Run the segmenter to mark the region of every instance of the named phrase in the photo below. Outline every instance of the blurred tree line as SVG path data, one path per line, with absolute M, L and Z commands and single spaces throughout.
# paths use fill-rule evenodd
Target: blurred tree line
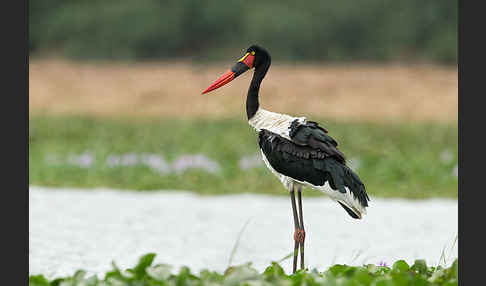
M 273 58 L 292 61 L 301 60 L 353 61 L 422 60 L 449 63 L 457 63 L 457 40 L 458 4 L 456 0 L 406 0 L 402 1 L 368 0 L 364 1 L 352 0 L 329 1 L 319 0 L 295 1 L 288 0 L 270 1 L 244 0 L 225 1 L 207 0 L 145 0 L 141 1 L 125 0 L 30 0 L 29 5 L 29 48 L 33 57 L 53 53 L 67 57 L 83 59 L 134 59 L 138 60 L 183 58 L 207 61 L 237 57 L 251 44 L 256 43 L 268 48 Z

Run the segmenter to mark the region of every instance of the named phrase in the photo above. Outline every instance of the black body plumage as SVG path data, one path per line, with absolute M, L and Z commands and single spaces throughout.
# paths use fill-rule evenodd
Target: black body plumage
M 327 181 L 333 190 L 343 193 L 346 193 L 346 186 L 363 207 L 367 207 L 369 199 L 364 185 L 359 178 L 349 167 L 345 165 L 344 155 L 336 148 L 337 142 L 331 137 L 327 135 L 327 131 L 316 123 L 312 121 L 299 125 L 295 120 L 290 127 L 289 134 L 292 141 L 263 128 L 259 133 L 259 137 L 258 142 L 260 147 L 273 169 L 282 174 L 302 182 L 307 182 L 315 186 L 323 186 Z M 340 205 L 354 218 L 359 218 L 349 208 L 342 204 Z
M 345 159 L 344 154 L 336 148 L 338 144 L 333 138 L 327 135 L 328 131 L 325 129 L 319 126 L 317 122 L 312 121 L 308 121 L 304 124 L 299 123 L 297 119 L 292 122 L 290 128 L 289 135 L 293 143 L 302 146 L 308 146 L 315 150 L 319 150 L 328 156 L 333 157 L 339 162 L 345 164 Z

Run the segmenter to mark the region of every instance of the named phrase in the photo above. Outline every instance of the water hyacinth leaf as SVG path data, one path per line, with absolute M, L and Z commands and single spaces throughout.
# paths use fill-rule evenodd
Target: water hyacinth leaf
M 305 283 L 306 284 L 310 284 L 306 281 L 307 283 L 303 282 L 305 281 L 307 276 L 305 275 L 305 271 L 297 271 L 294 275 L 293 274 L 291 278 L 292 284 L 293 285 L 301 285 Z
M 77 270 L 73 276 L 73 279 L 72 279 L 74 283 L 79 283 L 84 280 L 85 274 L 86 276 L 86 271 L 82 270 L 78 270 L 78 272 Z
M 96 275 L 92 275 L 92 276 L 84 280 L 85 286 L 97 286 L 99 285 L 99 281 Z
M 455 259 L 451 267 L 451 272 L 453 276 L 454 277 L 458 277 L 458 259 Z
M 413 278 L 412 285 L 417 286 L 423 286 L 428 285 L 430 284 L 425 277 L 426 276 L 416 275 Z M 457 284 L 455 285 L 457 286 Z
M 432 275 L 428 280 L 429 282 L 438 283 L 442 282 L 444 279 L 445 273 L 444 269 L 440 269 L 440 270 L 435 271 Z
M 367 264 L 363 266 L 370 272 L 368 273 L 371 273 L 373 274 L 379 271 L 378 267 L 375 265 L 371 264 Z
M 284 276 L 285 274 L 285 272 L 281 266 L 276 262 L 272 262 L 272 265 L 266 268 L 264 272 L 264 276 L 266 277 L 279 276 Z
M 225 274 L 222 275 L 214 271 L 210 271 L 206 269 L 205 269 L 200 272 L 200 279 L 207 282 L 212 283 L 222 283 L 222 282 L 224 279 L 224 275 L 226 275 L 226 271 L 225 270 Z
M 50 283 L 49 285 L 53 286 L 57 286 L 61 285 L 62 282 L 70 278 L 58 278 L 56 279 L 51 282 Z
M 417 259 L 419 260 L 415 260 L 414 264 L 412 265 L 411 269 L 419 273 L 420 274 L 426 274 L 427 272 L 427 266 L 425 260 L 421 259 Z
M 395 286 L 393 282 L 391 280 L 383 278 L 379 278 L 379 280 L 376 280 L 374 284 L 371 285 L 375 286 Z
M 125 281 L 132 281 L 138 278 L 140 278 L 136 276 L 136 271 L 133 269 L 127 269 L 120 272 L 121 275 Z
M 337 264 L 328 269 L 329 272 L 336 276 L 343 274 L 346 271 L 347 267 L 348 266 Z
M 145 276 L 146 271 L 145 273 L 146 268 L 150 266 L 152 263 L 156 255 L 155 253 L 149 253 L 141 257 L 138 263 L 135 267 L 134 270 L 134 274 L 135 274 L 137 278 L 143 277 L 144 274 Z
M 344 272 L 345 276 L 350 277 L 354 276 L 355 274 L 358 269 L 358 267 L 349 266 Z
M 112 261 L 111 265 L 113 270 L 110 271 L 106 273 L 105 278 L 105 280 L 109 279 L 113 277 L 114 278 L 122 278 L 123 280 L 123 277 L 120 270 L 116 264 L 115 261 Z
M 395 272 L 401 272 L 408 271 L 410 268 L 408 264 L 403 260 L 398 260 L 393 264 L 392 269 Z
M 176 279 L 176 285 L 186 285 L 191 283 L 190 281 L 194 280 L 198 280 L 199 278 L 191 273 L 190 268 L 186 267 L 188 266 L 185 266 L 181 267 Z
M 254 268 L 252 268 L 250 263 L 242 265 L 236 266 L 225 276 L 224 281 L 224 285 L 239 285 L 239 283 L 244 281 L 247 282 L 253 280 L 258 280 L 260 275 L 259 274 Z
M 111 286 L 121 286 L 130 285 L 130 283 L 125 281 L 126 280 L 121 280 L 117 278 L 111 277 L 106 280 L 106 283 Z
M 105 276 L 105 280 L 107 280 L 111 278 L 118 278 L 122 277 L 121 272 L 120 274 L 119 270 L 112 270 L 114 271 L 107 272 Z
M 382 275 L 385 273 L 389 272 L 390 269 L 388 267 L 384 266 L 377 265 L 371 264 L 369 264 L 365 266 L 369 273 L 376 275 Z
M 157 281 L 163 281 L 167 280 L 170 276 L 171 274 L 172 266 L 171 265 L 163 264 L 159 264 L 157 265 L 148 267 L 146 270 L 147 275 L 151 277 Z
M 42 275 L 33 275 L 29 277 L 29 285 L 32 286 L 48 286 L 50 285 L 47 279 Z
M 148 255 L 142 257 L 135 267 L 122 271 L 115 266 L 115 270 L 109 271 L 101 281 L 96 276 L 86 277 L 86 272 L 82 270 L 77 271 L 70 277 L 58 278 L 51 281 L 41 275 L 33 275 L 29 277 L 29 286 L 143 286 L 162 285 L 166 286 L 189 285 L 212 285 L 216 286 L 223 285 L 234 286 L 238 285 L 259 286 L 281 285 L 286 286 L 300 285 L 313 286 L 392 286 L 454 286 L 458 286 L 457 258 L 450 267 L 440 266 L 427 268 L 425 261 L 418 260 L 410 267 L 402 260 L 396 261 L 391 268 L 384 266 L 370 264 L 361 266 L 335 265 L 322 272 L 317 269 L 308 270 L 299 270 L 294 274 L 287 275 L 280 264 L 274 262 L 262 272 L 257 271 L 250 263 L 230 267 L 224 275 L 214 271 L 204 270 L 200 272 L 199 276 L 192 274 L 190 268 L 183 266 L 177 274 L 171 273 L 172 266 L 164 264 L 151 265 L 153 261 L 154 255 Z M 140 276 L 135 275 L 137 267 L 145 272 Z M 123 275 L 124 272 L 131 273 L 131 275 Z
M 105 276 L 105 281 L 107 281 L 111 284 L 108 285 L 125 285 L 119 283 L 123 283 L 128 282 L 135 280 L 134 275 L 135 271 L 132 269 L 121 270 L 116 264 L 113 260 L 112 262 L 112 266 L 113 270 L 108 272 Z
M 457 267 L 458 260 L 456 258 L 452 265 L 448 268 L 437 267 L 438 270 L 434 272 L 428 280 L 430 282 L 432 282 L 438 284 L 456 283 L 455 285 L 457 285 L 457 281 L 458 276 Z
M 356 271 L 353 278 L 361 285 L 370 285 L 373 280 L 373 279 L 369 272 L 364 268 L 360 268 L 356 270 Z
M 412 279 L 412 277 L 410 273 L 409 273 L 405 270 L 404 272 L 394 273 L 393 272 L 392 279 L 392 280 L 395 286 L 404 286 L 411 285 Z

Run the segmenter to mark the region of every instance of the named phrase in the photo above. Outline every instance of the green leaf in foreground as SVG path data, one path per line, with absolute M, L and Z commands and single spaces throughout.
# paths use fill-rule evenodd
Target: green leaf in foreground
M 322 272 L 316 269 L 308 270 L 300 270 L 295 274 L 287 275 L 279 263 L 274 262 L 261 273 L 252 267 L 250 263 L 228 267 L 224 274 L 207 270 L 201 271 L 199 275 L 192 274 L 189 267 L 181 267 L 178 273 L 171 273 L 172 266 L 165 264 L 152 265 L 155 257 L 155 253 L 150 253 L 141 257 L 136 266 L 122 271 L 113 263 L 113 270 L 108 272 L 102 280 L 95 276 L 87 277 L 85 271 L 81 270 L 76 271 L 74 275 L 70 277 L 57 278 L 50 281 L 42 275 L 30 275 L 29 280 L 29 286 L 137 286 L 168 285 L 173 286 L 194 285 L 233 286 L 246 285 L 250 286 L 283 285 L 294 286 L 301 285 L 316 286 L 320 285 L 331 286 L 343 285 L 352 286 L 449 286 L 458 285 L 458 263 L 457 259 L 448 267 L 428 267 L 424 260 L 416 260 L 414 264 L 410 266 L 403 260 L 396 261 L 391 268 L 384 266 L 379 266 L 371 264 L 360 266 L 351 266 L 339 264 L 333 266 Z
M 393 264 L 392 269 L 394 272 L 399 273 L 408 271 L 410 267 L 409 266 L 404 260 L 398 260 Z
M 29 278 L 29 285 L 32 286 L 45 286 L 50 285 L 48 280 L 42 275 L 31 275 Z
M 134 273 L 136 278 L 140 278 L 146 275 L 146 270 L 152 263 L 156 255 L 155 253 L 150 253 L 141 257 L 141 258 L 135 268 L 131 271 L 130 272 Z

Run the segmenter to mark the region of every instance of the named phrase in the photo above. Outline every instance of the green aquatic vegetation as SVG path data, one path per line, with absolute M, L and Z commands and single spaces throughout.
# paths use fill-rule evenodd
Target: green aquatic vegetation
M 138 263 L 134 267 L 122 270 L 113 262 L 113 269 L 100 278 L 96 275 L 87 275 L 86 271 L 78 270 L 72 276 L 57 278 L 50 280 L 41 275 L 30 275 L 29 280 L 29 286 L 140 286 L 165 285 L 169 286 L 196 285 L 233 286 L 246 285 L 250 286 L 283 285 L 294 286 L 301 285 L 316 286 L 320 285 L 333 286 L 343 285 L 356 286 L 405 286 L 409 285 L 424 286 L 449 286 L 458 285 L 458 262 L 457 258 L 449 267 L 439 266 L 435 267 L 427 266 L 425 260 L 417 260 L 410 266 L 403 260 L 396 261 L 391 267 L 369 264 L 361 266 L 353 266 L 337 264 L 323 271 L 317 269 L 307 270 L 300 270 L 293 274 L 287 274 L 278 263 L 274 262 L 261 273 L 252 267 L 250 263 L 230 267 L 223 273 L 203 269 L 199 274 L 192 273 L 189 267 L 181 267 L 178 273 L 173 273 L 171 265 L 161 264 L 152 265 L 156 254 L 150 253 L 141 257 Z
M 228 194 L 248 192 L 287 195 L 281 183 L 267 170 L 262 161 L 257 142 L 257 133 L 242 119 L 171 120 L 163 119 L 104 119 L 70 116 L 37 116 L 29 118 L 29 184 L 34 185 L 60 187 L 82 187 L 86 188 L 105 187 L 136 190 L 189 190 L 202 194 Z M 365 184 L 369 197 L 401 197 L 418 199 L 436 197 L 457 198 L 458 179 L 455 173 L 458 162 L 458 126 L 453 124 L 405 122 L 393 123 L 350 122 L 316 119 L 320 124 L 328 129 L 330 135 L 338 141 L 340 149 L 346 156 L 350 165 Z M 318 196 L 323 194 L 314 190 L 305 191 L 304 196 Z M 193 163 L 197 168 L 184 169 Z M 241 164 L 242 158 L 247 158 L 245 164 Z

